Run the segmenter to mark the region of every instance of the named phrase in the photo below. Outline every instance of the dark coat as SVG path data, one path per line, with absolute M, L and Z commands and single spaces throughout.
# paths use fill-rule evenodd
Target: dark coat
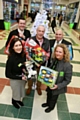
M 50 40 L 50 47 L 53 47 L 55 43 L 56 39 L 52 39 L 54 40 Z M 62 42 L 63 44 L 68 45 L 73 45 L 71 43 L 63 39 Z
M 52 28 L 56 27 L 56 20 L 52 20 L 51 25 Z
M 26 70 L 25 66 L 23 66 L 19 67 L 19 64 L 24 64 L 22 63 L 26 62 L 26 54 L 23 56 L 20 55 L 22 54 L 13 53 L 12 55 L 8 57 L 8 59 L 6 63 L 6 68 L 5 73 L 6 77 L 10 78 L 11 79 L 12 79 L 16 80 L 14 79 L 18 80 L 22 79 L 22 75 L 21 77 L 22 73 L 22 69 L 25 68 Z
M 47 52 L 49 52 L 50 44 L 48 39 L 44 37 L 43 38 L 43 43 L 41 47 Z M 33 40 L 39 45 L 40 47 L 40 45 L 37 39 L 36 40 L 36 36 L 32 37 Z
M 41 47 L 42 48 L 48 53 L 50 54 L 50 44 L 48 39 L 44 37 L 43 38 L 43 43 Z M 40 45 L 37 39 L 36 40 L 36 36 L 32 37 L 31 38 L 37 43 L 40 47 Z M 44 67 L 47 62 L 48 61 L 46 61 L 45 60 L 42 64 Z
M 63 61 L 65 60 L 60 60 L 59 62 L 58 60 L 55 70 L 59 72 L 58 75 L 58 77 L 55 84 L 58 85 L 58 88 L 54 90 L 52 90 L 52 94 L 55 95 L 59 94 L 64 93 L 67 91 L 67 85 L 71 82 L 72 74 L 72 65 L 68 62 Z M 53 68 L 53 65 L 55 61 L 53 58 L 52 62 L 52 66 L 51 64 L 50 68 Z
M 19 37 L 19 33 L 17 28 L 16 30 L 11 31 L 9 35 L 5 46 L 7 47 L 7 46 L 9 42 L 13 35 L 14 36 L 15 35 Z M 31 37 L 30 31 L 25 29 L 24 31 L 24 35 L 25 37 L 24 41 L 26 41 L 27 38 Z
M 50 48 L 52 48 L 54 46 L 56 39 L 52 39 L 54 40 L 50 40 Z M 62 42 L 62 44 L 64 44 L 68 46 L 69 45 L 71 45 L 72 48 L 72 44 L 69 42 L 63 39 Z M 73 47 L 72 49 L 72 59 L 73 57 Z M 51 52 L 52 54 L 52 51 Z

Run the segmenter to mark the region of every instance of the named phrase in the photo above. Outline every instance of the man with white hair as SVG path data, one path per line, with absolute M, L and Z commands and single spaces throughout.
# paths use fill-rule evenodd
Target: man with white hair
M 50 57 L 50 49 L 49 40 L 48 39 L 44 37 L 45 29 L 46 28 L 42 25 L 39 25 L 36 30 L 36 35 L 33 37 L 32 38 L 40 47 L 46 51 L 48 57 L 49 55 Z M 28 88 L 26 93 L 28 96 L 31 92 L 32 87 L 33 83 L 33 81 L 32 80 L 28 80 Z M 37 81 L 37 85 L 36 83 L 37 87 L 37 89 L 36 87 L 37 91 L 38 95 L 41 95 L 42 94 L 41 89 L 41 82 Z M 46 63 L 46 61 L 42 61 L 44 62 L 40 65 L 43 65 L 43 67 Z M 39 73 L 39 67 L 37 67 L 37 73 Z

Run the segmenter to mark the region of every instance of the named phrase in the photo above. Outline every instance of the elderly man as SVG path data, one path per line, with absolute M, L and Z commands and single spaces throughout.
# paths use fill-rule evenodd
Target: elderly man
M 63 36 L 63 31 L 61 29 L 57 29 L 55 33 L 55 39 L 50 40 L 50 44 L 51 52 L 52 54 L 52 47 L 53 49 L 56 45 L 61 43 L 66 45 L 69 46 L 70 44 L 72 51 L 72 59 L 73 57 L 73 51 L 72 44 L 64 39 Z
M 44 37 L 45 29 L 46 28 L 42 25 L 39 25 L 36 31 L 36 36 L 35 36 L 31 38 L 42 48 L 47 52 L 48 56 L 50 55 L 50 49 L 49 40 L 48 39 Z M 26 94 L 29 95 L 31 91 L 33 82 L 31 81 L 33 80 L 28 80 L 28 88 Z M 40 96 L 42 94 L 41 89 L 41 82 L 37 81 L 37 86 L 36 90 L 37 88 L 37 92 Z M 37 73 L 39 73 L 39 67 L 37 67 Z M 43 64 L 40 65 L 45 65 L 46 63 L 46 61 L 44 61 Z
M 26 41 L 27 38 L 31 37 L 30 31 L 25 29 L 26 25 L 26 20 L 25 19 L 21 17 L 20 19 L 19 17 L 18 24 L 18 29 L 16 29 L 12 31 L 11 31 L 9 35 L 5 46 L 7 46 L 9 42 L 12 37 L 13 35 L 14 37 L 14 35 L 19 37 L 19 39 Z

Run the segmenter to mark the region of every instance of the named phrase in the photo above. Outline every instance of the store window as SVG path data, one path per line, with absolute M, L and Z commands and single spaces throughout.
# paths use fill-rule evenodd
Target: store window
M 15 20 L 16 18 L 16 13 L 18 13 L 19 9 L 17 2 L 13 1 L 15 2 L 9 2 L 12 0 L 6 0 L 8 1 L 3 1 L 3 17 L 5 21 Z

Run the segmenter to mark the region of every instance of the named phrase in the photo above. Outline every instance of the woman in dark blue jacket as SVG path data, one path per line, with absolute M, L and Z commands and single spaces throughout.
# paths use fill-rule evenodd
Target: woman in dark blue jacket
M 71 82 L 72 74 L 72 65 L 70 63 L 69 52 L 67 48 L 64 44 L 58 44 L 55 48 L 53 53 L 52 54 L 52 62 L 50 66 L 50 68 L 55 70 L 58 71 L 58 76 L 55 84 L 52 88 L 48 87 L 47 88 L 47 98 L 46 103 L 44 103 L 43 102 L 42 107 L 48 107 L 46 110 L 45 108 L 45 112 L 49 112 L 54 109 L 56 103 L 58 98 L 59 94 L 65 93 L 67 90 L 67 85 Z

